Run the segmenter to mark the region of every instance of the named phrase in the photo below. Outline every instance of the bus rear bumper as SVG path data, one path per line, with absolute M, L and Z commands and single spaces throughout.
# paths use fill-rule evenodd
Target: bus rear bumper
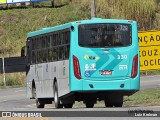
M 87 92 L 91 91 L 89 92 L 93 91 L 91 92 L 96 91 L 94 92 L 98 91 L 96 92 L 101 91 L 123 91 L 125 92 L 126 90 L 126 94 L 130 94 L 134 93 L 140 89 L 140 81 L 138 77 L 137 77 L 133 79 L 130 79 L 132 78 L 121 80 L 112 80 L 108 81 L 108 80 L 106 81 L 102 80 L 104 81 L 96 80 L 88 80 L 82 79 L 78 81 L 79 83 L 79 87 L 75 88 L 77 87 L 74 87 L 70 90 L 72 91 Z

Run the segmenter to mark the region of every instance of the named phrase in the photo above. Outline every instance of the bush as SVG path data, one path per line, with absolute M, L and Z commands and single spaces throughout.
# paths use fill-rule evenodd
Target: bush
M 6 85 L 7 86 L 11 86 L 20 85 L 20 84 L 18 80 L 19 79 L 13 78 L 9 78 L 8 80 L 7 78 Z
M 26 81 L 25 83 L 25 73 L 13 73 L 9 74 L 6 74 L 6 86 L 21 86 L 25 85 Z M 4 86 L 3 75 L 0 75 L 0 86 Z

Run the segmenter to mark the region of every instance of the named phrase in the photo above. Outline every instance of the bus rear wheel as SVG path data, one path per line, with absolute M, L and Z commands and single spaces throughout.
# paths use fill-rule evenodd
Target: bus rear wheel
M 123 96 L 121 95 L 117 96 L 110 96 L 109 98 L 105 99 L 105 106 L 108 107 L 114 107 L 112 106 L 117 107 L 122 107 L 123 105 Z
M 60 98 L 58 96 L 58 86 L 56 80 L 54 83 L 54 100 L 55 108 L 63 108 L 63 106 L 64 105 L 60 104 Z
M 36 97 L 36 88 L 34 87 L 32 87 L 32 98 L 35 99 Z
M 117 107 L 122 107 L 123 106 L 123 102 L 119 102 L 121 103 L 114 103 L 114 106 Z
M 45 104 L 42 104 L 40 100 L 37 98 L 36 99 L 36 107 L 39 108 L 44 108 Z
M 106 100 L 105 101 L 105 107 L 113 107 L 115 105 L 113 103 L 109 102 Z
M 93 108 L 94 107 L 94 103 L 86 103 L 86 108 Z
M 66 108 L 72 108 L 73 106 L 73 104 L 64 104 L 62 105 Z

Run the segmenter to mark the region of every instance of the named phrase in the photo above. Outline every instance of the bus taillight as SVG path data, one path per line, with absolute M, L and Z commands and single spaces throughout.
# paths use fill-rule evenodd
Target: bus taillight
M 131 78 L 135 78 L 137 76 L 138 68 L 138 54 L 134 57 L 132 65 L 132 71 Z
M 73 60 L 74 70 L 74 74 L 77 79 L 81 79 L 81 74 L 80 70 L 79 61 L 77 57 L 73 56 Z

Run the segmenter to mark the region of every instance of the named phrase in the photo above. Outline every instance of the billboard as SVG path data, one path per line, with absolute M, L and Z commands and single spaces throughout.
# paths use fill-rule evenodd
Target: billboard
M 7 0 L 8 5 L 9 4 L 16 3 L 26 2 L 29 2 L 31 0 Z
M 155 70 L 160 69 L 160 31 L 149 31 L 145 32 L 141 31 L 138 34 L 139 41 L 140 51 L 140 69 L 141 71 L 148 70 Z
M 30 2 L 39 2 L 48 1 L 52 1 L 50 0 L 0 0 L 0 4 L 13 4 L 17 3 Z
M 6 4 L 6 0 L 0 0 L 0 4 Z

